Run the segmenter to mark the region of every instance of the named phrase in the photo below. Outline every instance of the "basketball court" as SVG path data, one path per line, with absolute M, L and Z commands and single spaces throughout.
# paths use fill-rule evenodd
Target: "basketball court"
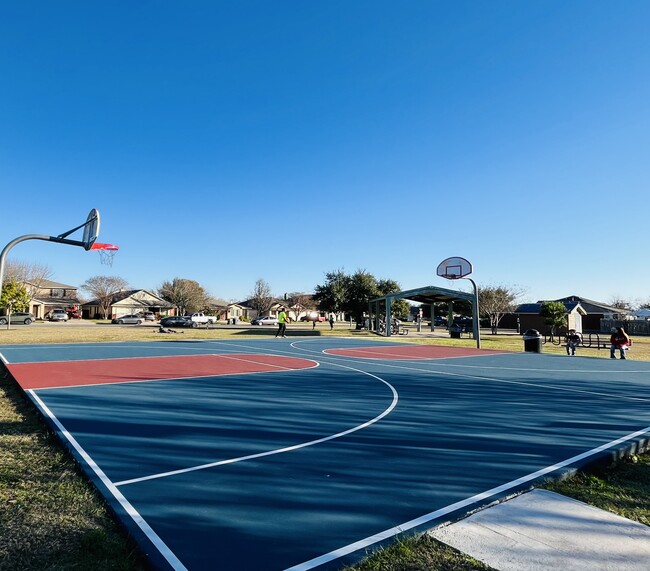
M 1 359 L 136 539 L 155 569 L 303 570 L 339 568 L 400 533 L 423 531 L 566 471 L 633 445 L 650 434 L 650 363 L 417 345 L 376 340 L 308 338 L 154 342 L 0 347 Z

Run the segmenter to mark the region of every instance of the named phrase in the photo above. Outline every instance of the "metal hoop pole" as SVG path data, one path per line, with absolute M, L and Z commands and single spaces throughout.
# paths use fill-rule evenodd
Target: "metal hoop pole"
M 473 279 L 468 277 L 462 279 L 467 279 L 473 284 L 475 300 L 473 306 L 473 333 L 476 340 L 476 345 L 479 350 L 481 348 L 480 333 L 479 310 L 479 303 L 478 290 L 477 285 Z
M 0 297 L 1 299 L 3 286 L 5 265 L 5 260 L 7 255 L 12 248 L 19 243 L 31 239 L 48 241 L 84 247 L 84 243 L 80 241 L 66 239 L 60 236 L 56 237 L 43 235 L 32 234 L 30 235 L 24 235 L 13 240 L 7 244 L 0 254 Z

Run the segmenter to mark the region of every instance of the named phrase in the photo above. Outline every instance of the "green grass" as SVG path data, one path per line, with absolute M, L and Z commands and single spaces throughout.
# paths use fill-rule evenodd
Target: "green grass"
M 94 489 L 79 473 L 75 464 L 54 436 L 50 434 L 40 422 L 32 407 L 9 377 L 0 379 L 0 570 L 52 570 L 136 571 L 142 568 L 135 547 L 127 541 Z
M 71 458 L 56 438 L 48 432 L 31 405 L 9 377 L 0 379 L 0 571 L 139 571 L 145 568 L 135 548 L 124 535 L 94 489 L 80 473 Z M 648 525 L 650 521 L 650 454 L 643 454 L 619 461 L 618 465 L 543 486 L 555 491 Z M 173 341 L 195 339 L 257 337 L 274 335 L 274 328 L 227 328 L 188 330 L 182 335 L 156 335 L 154 327 L 66 326 L 50 327 L 46 324 L 0 330 L 0 344 L 18 343 L 93 342 L 152 340 Z M 485 571 L 488 567 L 424 535 L 419 537 L 404 537 L 379 550 L 356 566 L 346 567 L 346 571 Z M 333 333 L 324 327 L 313 332 L 310 327 L 292 325 L 288 335 L 299 336 L 321 335 L 326 336 L 351 335 L 379 340 L 372 333 L 352 331 L 339 324 Z M 483 335 L 482 346 L 488 349 L 523 350 L 520 336 L 499 335 Z M 410 335 L 390 340 L 442 345 L 475 346 L 472 339 L 419 338 Z M 636 337 L 631 359 L 650 361 L 650 340 Z M 608 357 L 608 351 L 582 348 L 578 354 L 597 358 Z M 563 354 L 563 348 L 546 344 L 543 352 Z

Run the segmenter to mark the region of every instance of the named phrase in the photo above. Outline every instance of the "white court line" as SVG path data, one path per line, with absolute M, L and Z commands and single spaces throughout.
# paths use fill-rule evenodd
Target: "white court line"
M 90 467 L 122 507 L 175 571 L 186 571 L 186 568 L 164 542 L 153 530 L 139 513 L 121 493 L 94 461 L 85 451 L 72 435 L 68 432 L 45 404 L 32 389 L 27 391 L 45 414 L 57 427 L 61 433 Z
M 424 525 L 456 511 L 470 506 L 478 502 L 483 502 L 493 497 L 502 495 L 506 492 L 555 471 L 569 466 L 584 459 L 630 440 L 650 433 L 650 426 L 644 429 L 628 435 L 563 461 L 541 469 L 537 471 L 488 490 L 445 507 L 363 539 L 318 557 L 286 569 L 284 571 L 306 571 L 355 552 L 414 528 Z
M 126 480 L 114 483 L 117 487 L 145 481 L 177 475 L 186 473 L 235 463 L 289 452 L 315 445 L 343 437 L 368 427 L 377 422 L 389 414 L 397 405 L 399 398 L 397 391 L 391 384 L 377 376 L 365 371 L 342 365 L 336 364 L 330 364 L 330 365 L 354 371 L 371 377 L 379 381 L 388 386 L 392 393 L 393 397 L 389 406 L 380 414 L 368 421 L 344 431 L 325 437 L 294 445 L 278 449 L 204 464 L 176 470 Z

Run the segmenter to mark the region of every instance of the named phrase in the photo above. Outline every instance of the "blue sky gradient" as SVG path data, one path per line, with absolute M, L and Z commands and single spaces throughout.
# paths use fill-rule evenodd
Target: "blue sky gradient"
M 437 263 L 452 255 L 470 259 L 478 285 L 502 284 L 524 288 L 526 302 L 575 294 L 606 302 L 616 299 L 650 301 L 650 273 L 644 253 L 648 243 L 650 118 L 650 2 L 538 1 L 348 2 L 46 2 L 6 3 L 0 9 L 0 180 L 1 198 L 0 247 L 22 234 L 56 235 L 82 223 L 91 207 L 99 208 L 103 221 L 99 240 L 121 246 L 112 269 L 100 265 L 95 252 L 37 241 L 19 244 L 8 258 L 48 264 L 56 281 L 78 285 L 94 275 L 120 275 L 134 287 L 152 289 L 175 276 L 197 280 L 214 296 L 228 300 L 246 299 L 260 277 L 276 292 L 312 291 L 327 271 L 364 269 L 380 278 L 396 279 L 404 289 L 433 285 L 468 288 L 468 282 L 451 283 L 435 276 Z

